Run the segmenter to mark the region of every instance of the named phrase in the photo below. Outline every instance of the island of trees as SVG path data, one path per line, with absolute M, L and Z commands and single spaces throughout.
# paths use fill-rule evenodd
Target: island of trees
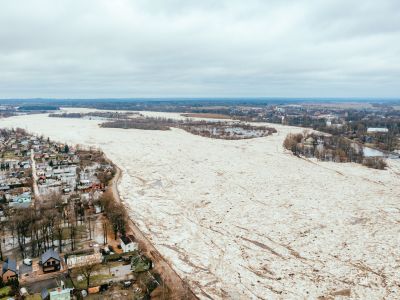
M 322 161 L 330 161 L 343 163 L 344 162 L 353 162 L 361 164 L 371 168 L 380 169 L 385 169 L 387 166 L 386 162 L 380 157 L 365 157 L 362 146 L 344 137 L 322 134 L 306 131 L 302 133 L 292 134 L 288 134 L 283 142 L 283 146 L 287 149 L 291 151 L 294 155 L 308 157 L 314 157 Z

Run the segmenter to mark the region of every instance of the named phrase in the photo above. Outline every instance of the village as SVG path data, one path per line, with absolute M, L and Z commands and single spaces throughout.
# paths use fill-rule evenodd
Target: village
M 115 177 L 116 167 L 98 150 L 57 143 L 42 136 L 34 136 L 21 129 L 0 129 L 0 258 L 1 262 L 0 299 L 104 299 L 167 299 L 169 289 L 153 269 L 155 263 L 142 252 L 136 239 L 129 227 L 125 210 L 117 201 L 111 192 L 110 181 Z

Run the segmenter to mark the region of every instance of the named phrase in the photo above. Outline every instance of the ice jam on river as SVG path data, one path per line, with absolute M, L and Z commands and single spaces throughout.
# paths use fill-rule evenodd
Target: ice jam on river
M 282 142 L 287 133 L 303 129 L 273 125 L 279 132 L 268 137 L 237 141 L 219 140 L 196 136 L 179 129 L 163 131 L 111 129 L 99 128 L 99 120 L 49 118 L 45 115 L 30 115 L 0 119 L 0 127 L 21 127 L 33 133 L 42 134 L 58 141 L 100 147 L 122 170 L 123 176 L 118 189 L 131 217 L 182 277 L 186 279 L 200 299 L 314 299 L 321 297 L 343 296 L 347 299 L 399 299 L 400 288 L 400 161 L 390 160 L 388 170 L 380 171 L 349 163 L 340 164 L 297 158 L 283 149 Z

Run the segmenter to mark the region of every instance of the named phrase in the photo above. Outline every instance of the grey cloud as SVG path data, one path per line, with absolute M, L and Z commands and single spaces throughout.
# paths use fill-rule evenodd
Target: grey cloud
M 84 1 L 71 0 L 16 0 L 1 2 L 0 7 L 0 98 L 13 97 L 92 97 L 195 96 L 290 96 L 399 97 L 400 61 L 400 3 L 396 0 L 371 1 L 339 0 L 314 1 L 310 0 L 287 1 L 235 0 L 210 1 L 174 0 L 167 1 L 91 0 Z

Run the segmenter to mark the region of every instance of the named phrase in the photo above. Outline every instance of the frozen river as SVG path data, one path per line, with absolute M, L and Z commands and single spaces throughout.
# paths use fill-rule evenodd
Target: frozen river
M 168 259 L 179 274 L 188 281 L 198 296 L 203 299 L 315 299 L 320 296 L 349 295 L 348 299 L 396 299 L 400 293 L 400 225 L 399 221 L 400 203 L 400 169 L 398 161 L 389 161 L 390 169 L 384 171 L 374 170 L 355 164 L 339 164 L 296 158 L 282 149 L 282 141 L 287 133 L 301 129 L 273 125 L 279 132 L 269 137 L 240 141 L 216 140 L 193 135 L 177 129 L 166 131 L 149 131 L 99 128 L 97 120 L 49 118 L 45 115 L 29 115 L 0 120 L 0 126 L 24 128 L 31 132 L 45 135 L 57 141 L 100 147 L 124 172 L 118 191 L 129 209 L 130 215 L 163 255 Z

